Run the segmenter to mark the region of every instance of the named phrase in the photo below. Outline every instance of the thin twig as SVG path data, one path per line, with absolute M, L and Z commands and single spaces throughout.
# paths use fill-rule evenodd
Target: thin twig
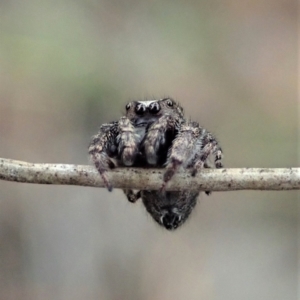
M 245 168 L 241 169 L 204 169 L 193 178 L 188 172 L 180 172 L 174 176 L 167 186 L 167 190 L 195 189 L 215 191 L 254 190 L 293 190 L 300 189 L 300 168 Z M 93 166 L 81 165 L 55 164 L 40 164 L 30 163 L 8 159 L 0 158 L 0 179 L 9 181 L 41 184 L 72 185 L 98 187 L 104 187 L 102 180 L 97 171 Z M 161 187 L 164 169 L 118 168 L 106 172 L 110 181 L 115 188 L 127 188 L 147 190 L 157 190 Z

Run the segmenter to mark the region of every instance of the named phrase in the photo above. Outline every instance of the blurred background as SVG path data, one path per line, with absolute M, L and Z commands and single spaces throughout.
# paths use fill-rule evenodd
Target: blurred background
M 69 0 L 5 0 L 0 2 L 0 157 L 32 162 L 89 164 L 87 149 L 90 139 L 102 123 L 116 120 L 123 114 L 126 102 L 133 99 L 149 99 L 172 96 L 184 106 L 186 114 L 216 135 L 225 153 L 224 165 L 228 167 L 297 167 L 297 131 L 298 127 L 297 76 L 297 2 L 292 0 L 155 1 Z M 175 232 L 169 232 L 155 224 L 141 203 L 130 204 L 118 189 L 110 193 L 103 189 L 80 187 L 32 185 L 0 181 L 0 299 L 113 299 L 209 299 L 278 299 L 297 300 L 297 192 L 262 192 L 258 191 L 216 192 L 209 197 L 200 194 L 198 204 L 188 222 Z

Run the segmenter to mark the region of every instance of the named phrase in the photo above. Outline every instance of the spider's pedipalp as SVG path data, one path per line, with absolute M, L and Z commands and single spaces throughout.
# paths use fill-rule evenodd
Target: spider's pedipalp
M 136 134 L 135 129 L 130 120 L 126 117 L 122 117 L 119 121 L 118 125 L 118 129 L 119 133 L 117 137 L 118 148 L 118 152 L 120 156 L 121 162 L 126 166 L 132 166 L 138 153 L 139 149 L 139 144 L 141 139 L 138 134 Z

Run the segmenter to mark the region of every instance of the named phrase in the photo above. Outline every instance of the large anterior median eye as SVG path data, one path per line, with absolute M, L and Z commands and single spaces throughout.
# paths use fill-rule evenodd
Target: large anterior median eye
M 155 114 L 159 112 L 160 110 L 160 106 L 158 102 L 152 102 L 154 103 L 150 103 L 149 108 L 149 112 L 153 114 Z
M 138 103 L 135 108 L 135 112 L 137 115 L 141 115 L 145 113 L 146 109 L 145 105 L 140 103 Z

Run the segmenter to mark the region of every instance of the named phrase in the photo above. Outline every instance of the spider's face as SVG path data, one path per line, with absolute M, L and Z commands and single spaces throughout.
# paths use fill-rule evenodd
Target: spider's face
M 145 206 L 147 210 L 151 215 L 156 222 L 168 230 L 174 230 L 184 223 L 188 217 L 195 206 L 197 197 L 199 194 L 199 192 L 184 191 L 178 191 L 162 193 L 157 191 L 142 191 L 142 199 Z
M 162 116 L 168 114 L 178 118 L 183 118 L 183 110 L 180 105 L 176 103 L 173 99 L 169 98 L 165 98 L 159 100 L 137 101 L 129 102 L 126 106 L 126 116 L 137 126 L 144 126 L 152 123 Z

